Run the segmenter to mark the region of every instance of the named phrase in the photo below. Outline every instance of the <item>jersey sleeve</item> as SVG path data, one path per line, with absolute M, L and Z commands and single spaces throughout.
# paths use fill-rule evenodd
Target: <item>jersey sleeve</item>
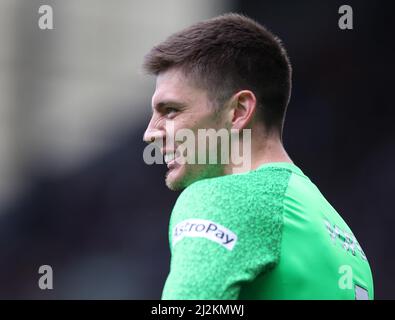
M 277 263 L 280 254 L 283 205 L 281 195 L 284 190 L 266 190 L 264 186 L 259 186 L 260 180 L 254 184 L 253 177 L 249 177 L 248 181 L 230 177 L 220 179 L 214 178 L 196 182 L 184 190 L 177 201 L 171 216 L 169 232 L 170 249 L 172 254 L 170 269 L 162 294 L 162 299 L 200 299 L 204 300 L 225 299 L 238 299 L 242 284 L 253 280 L 257 275 L 267 271 Z M 253 185 L 258 188 L 260 192 L 254 192 L 246 185 Z

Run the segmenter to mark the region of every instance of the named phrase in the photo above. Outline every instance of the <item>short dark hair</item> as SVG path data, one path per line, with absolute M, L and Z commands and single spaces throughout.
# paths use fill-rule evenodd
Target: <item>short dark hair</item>
M 267 129 L 277 128 L 281 132 L 291 92 L 291 78 L 292 70 L 289 59 L 280 39 L 257 22 L 243 15 L 233 13 L 229 13 L 197 23 L 172 35 L 163 42 L 152 48 L 145 58 L 143 67 L 148 73 L 157 75 L 171 68 L 176 67 L 183 71 L 186 76 L 192 76 L 196 83 L 207 90 L 209 94 L 220 106 L 239 90 L 248 89 L 256 94 L 258 111 Z

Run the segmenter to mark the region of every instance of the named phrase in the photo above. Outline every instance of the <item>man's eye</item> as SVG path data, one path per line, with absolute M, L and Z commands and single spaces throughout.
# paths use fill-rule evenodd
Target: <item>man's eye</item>
M 168 107 L 170 108 L 166 108 L 166 114 L 173 114 L 177 112 L 178 110 L 174 108 Z

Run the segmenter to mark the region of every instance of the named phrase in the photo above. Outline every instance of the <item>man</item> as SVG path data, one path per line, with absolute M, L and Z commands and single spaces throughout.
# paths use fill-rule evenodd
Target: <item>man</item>
M 371 272 L 366 257 L 351 230 L 317 188 L 291 160 L 282 144 L 282 129 L 291 91 L 291 67 L 287 54 L 278 38 L 255 21 L 237 14 L 227 14 L 194 25 L 173 35 L 150 51 L 146 57 L 144 67 L 148 72 L 157 76 L 156 89 L 152 99 L 153 114 L 144 136 L 145 141 L 160 143 L 169 170 L 166 177 L 167 186 L 173 190 L 183 190 L 176 203 L 171 216 L 169 233 L 172 256 L 170 270 L 162 295 L 162 299 L 373 299 L 373 285 Z M 231 140 L 229 149 L 222 153 L 222 146 L 216 145 L 222 155 L 230 155 L 250 144 L 243 156 L 249 158 L 249 168 L 240 170 L 238 165 L 231 161 L 206 162 L 180 161 L 182 154 L 178 149 L 181 143 L 168 138 L 183 129 L 190 129 L 198 144 L 198 131 L 204 129 L 227 130 L 232 138 L 235 131 L 240 137 L 251 133 L 250 140 Z M 205 149 L 192 149 L 192 159 L 196 159 L 201 152 L 214 152 L 212 146 Z

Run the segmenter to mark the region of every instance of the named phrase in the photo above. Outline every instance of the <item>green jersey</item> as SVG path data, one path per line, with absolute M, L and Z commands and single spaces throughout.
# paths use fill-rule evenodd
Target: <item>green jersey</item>
M 170 269 L 162 294 L 162 299 L 373 299 L 373 281 L 368 261 L 361 247 L 349 227 L 305 174 L 295 164 L 285 163 L 269 163 L 247 173 L 229 175 L 201 180 L 192 184 L 181 193 L 175 205 L 170 219 L 169 240 L 172 255 Z

